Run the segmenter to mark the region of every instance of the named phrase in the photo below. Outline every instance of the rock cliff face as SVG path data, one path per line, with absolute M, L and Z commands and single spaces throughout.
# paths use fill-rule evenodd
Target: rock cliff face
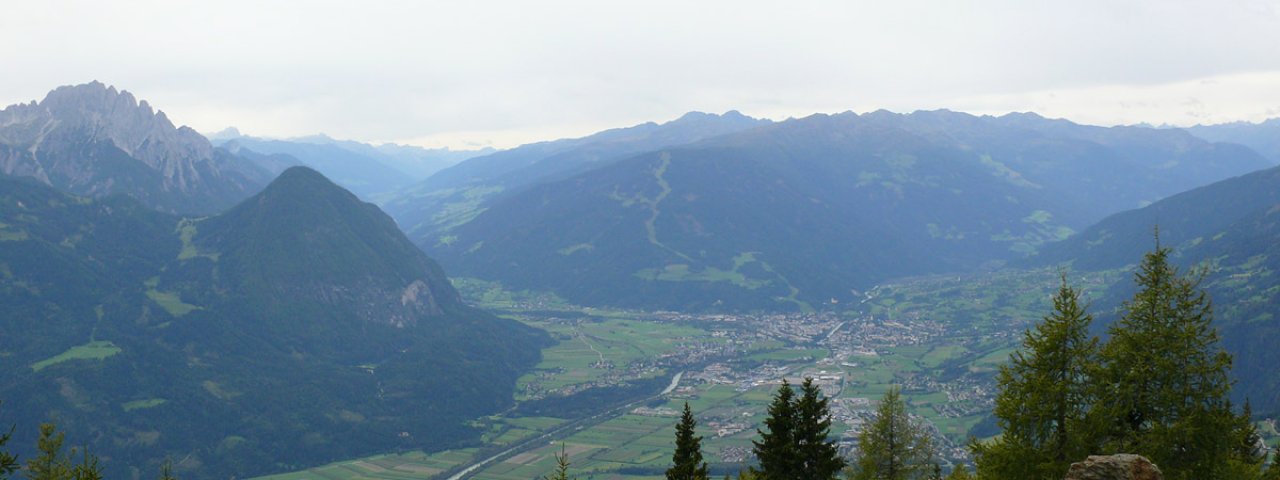
M 164 211 L 190 213 L 213 213 L 226 208 L 256 192 L 271 178 L 269 172 L 224 150 L 215 149 L 209 141 L 188 127 L 175 127 L 163 112 L 155 110 L 145 101 L 140 102 L 131 94 L 97 82 L 60 87 L 51 92 L 40 102 L 14 105 L 0 111 L 0 173 L 35 178 L 41 182 L 71 193 L 97 197 L 120 193 L 134 196 L 147 205 Z
M 1118 454 L 1106 456 L 1089 456 L 1084 462 L 1072 463 L 1065 480 L 1163 480 L 1163 476 L 1159 468 L 1144 457 L 1131 454 Z

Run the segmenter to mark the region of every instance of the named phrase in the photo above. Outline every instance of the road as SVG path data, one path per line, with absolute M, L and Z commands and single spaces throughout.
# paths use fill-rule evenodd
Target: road
M 483 467 L 512 455 L 536 448 L 545 445 L 544 442 L 556 439 L 568 432 L 574 432 L 607 420 L 626 412 L 635 405 L 650 401 L 674 391 L 678 386 L 685 372 L 680 372 L 673 376 L 671 383 L 659 394 L 637 400 L 592 416 L 568 422 L 536 437 L 529 439 L 489 457 L 474 463 L 448 478 L 447 480 L 462 480 L 469 477 Z

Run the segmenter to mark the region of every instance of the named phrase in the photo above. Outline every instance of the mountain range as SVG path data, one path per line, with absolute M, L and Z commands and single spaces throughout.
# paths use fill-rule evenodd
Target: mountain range
M 1062 239 L 1111 213 L 1139 206 L 1205 183 L 1267 167 L 1272 163 L 1244 146 L 1204 141 L 1183 131 L 1128 127 L 1100 128 L 1026 114 L 984 117 L 946 111 L 897 114 L 882 111 L 863 114 L 819 115 L 777 123 L 736 122 L 740 129 L 675 145 L 623 144 L 648 153 L 605 155 L 594 137 L 525 147 L 520 161 L 503 161 L 522 149 L 467 160 L 426 180 L 430 193 L 412 192 L 386 206 L 416 243 L 455 274 L 498 281 L 513 288 L 550 290 L 573 302 L 643 308 L 702 310 L 802 309 L 857 300 L 861 291 L 889 278 L 990 268 L 1027 255 L 1046 242 Z M 552 174 L 537 176 L 510 166 L 533 165 Z
M 153 109 L 146 101 L 138 102 L 131 94 L 97 82 L 60 87 L 52 91 L 42 101 L 10 106 L 0 112 L 0 174 L 33 177 L 42 183 L 79 195 L 98 197 L 119 193 L 131 195 L 149 207 L 169 212 L 205 214 L 218 212 L 255 193 L 274 176 L 253 162 L 222 149 L 214 148 L 207 139 L 188 127 L 175 127 L 164 113 Z
M 630 127 L 607 130 L 586 137 L 535 143 L 470 159 L 440 171 L 425 180 L 404 189 L 383 205 L 413 240 L 421 245 L 430 245 L 449 235 L 451 229 L 468 221 L 499 200 L 532 186 L 561 179 L 647 151 L 682 144 L 771 123 L 732 111 L 720 115 L 693 112 L 663 124 L 650 122 Z
M 1270 159 L 1276 164 L 1280 164 L 1280 118 L 1274 118 L 1258 123 L 1240 122 L 1211 125 L 1197 125 L 1186 129 L 1192 134 L 1210 141 L 1236 143 L 1250 147 Z
M 305 165 L 318 171 L 338 184 L 369 201 L 389 198 L 393 192 L 423 180 L 438 171 L 471 157 L 492 153 L 494 149 L 469 150 L 427 149 L 422 147 L 388 144 L 377 146 L 351 141 L 337 140 L 324 135 L 319 135 L 290 139 L 269 139 L 243 135 L 236 129 L 228 129 L 210 136 L 215 144 L 232 152 L 253 158 L 276 156 L 276 162 L 264 158 L 259 164 L 275 174 L 292 165 Z
M 261 474 L 398 449 L 437 449 L 475 441 L 479 434 L 463 422 L 510 406 L 516 377 L 537 362 L 546 334 L 465 306 L 439 267 L 405 238 L 388 216 L 304 166 L 287 169 L 263 191 L 218 216 L 190 218 L 154 211 L 131 198 L 116 195 L 97 200 L 62 193 L 31 179 L 0 177 L 0 303 L 5 304 L 5 322 L 0 325 L 0 355 L 11 368 L 0 370 L 0 392 L 6 417 L 18 419 L 14 445 L 33 445 L 38 422 L 55 421 L 74 441 L 87 443 L 113 477 L 150 476 L 167 457 L 182 475 L 201 478 Z

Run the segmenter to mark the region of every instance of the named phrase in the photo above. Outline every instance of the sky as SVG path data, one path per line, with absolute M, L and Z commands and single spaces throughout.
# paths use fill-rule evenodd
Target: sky
M 1176 0 L 808 1 L 694 0 L 672 1 L 275 1 L 121 1 L 5 0 L 0 26 L 0 105 L 38 100 L 56 86 L 97 80 L 129 91 L 167 113 L 171 120 L 207 133 L 233 126 L 252 136 L 287 137 L 324 133 L 337 138 L 452 148 L 505 147 L 651 121 L 668 121 L 688 111 L 735 111 L 776 120 L 818 113 L 949 109 L 987 115 L 1026 110 L 1096 125 L 1145 123 L 1183 126 L 1280 117 L 1280 0 Z

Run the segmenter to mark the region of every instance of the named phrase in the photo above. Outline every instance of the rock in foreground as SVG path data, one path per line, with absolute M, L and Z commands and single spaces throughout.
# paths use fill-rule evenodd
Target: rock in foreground
M 1163 476 L 1159 468 L 1144 457 L 1131 454 L 1117 454 L 1105 456 L 1089 456 L 1085 461 L 1073 463 L 1066 476 L 1065 480 L 1163 480 Z

